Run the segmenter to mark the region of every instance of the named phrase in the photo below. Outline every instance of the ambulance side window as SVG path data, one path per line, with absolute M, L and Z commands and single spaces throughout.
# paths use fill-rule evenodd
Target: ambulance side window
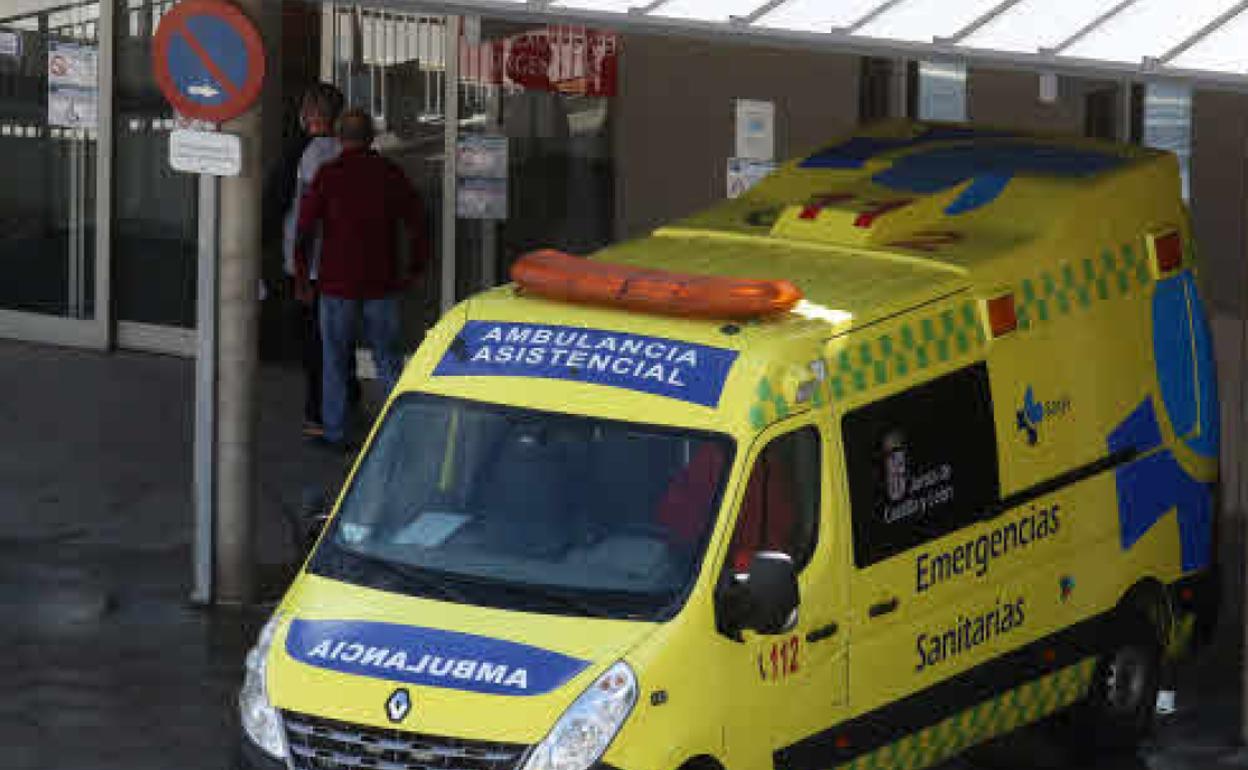
M 982 362 L 847 413 L 842 423 L 852 514 L 855 562 L 861 569 L 981 520 L 999 501 L 998 455 L 987 367 Z
M 821 485 L 819 435 L 814 427 L 806 427 L 773 440 L 757 457 L 742 500 L 728 557 L 729 568 L 737 572 L 748 572 L 751 557 L 758 551 L 778 551 L 790 555 L 799 571 L 810 561 L 817 541 Z

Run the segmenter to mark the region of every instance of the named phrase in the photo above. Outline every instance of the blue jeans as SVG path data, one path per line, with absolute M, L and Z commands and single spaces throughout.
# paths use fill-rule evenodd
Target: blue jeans
M 325 439 L 335 442 L 344 442 L 347 433 L 348 383 L 351 371 L 350 361 L 355 354 L 360 323 L 362 318 L 364 339 L 371 349 L 378 375 L 388 393 L 394 388 L 401 374 L 403 363 L 400 348 L 400 308 L 398 296 L 393 296 L 379 299 L 359 300 L 322 295 L 320 299 L 320 318 L 323 348 L 322 416 Z

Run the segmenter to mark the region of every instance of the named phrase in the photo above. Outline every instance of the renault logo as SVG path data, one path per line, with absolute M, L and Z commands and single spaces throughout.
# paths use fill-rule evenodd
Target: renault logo
M 410 695 L 407 689 L 401 688 L 394 691 L 386 701 L 386 710 L 389 720 L 393 723 L 399 723 L 403 721 L 410 712 L 412 704 Z

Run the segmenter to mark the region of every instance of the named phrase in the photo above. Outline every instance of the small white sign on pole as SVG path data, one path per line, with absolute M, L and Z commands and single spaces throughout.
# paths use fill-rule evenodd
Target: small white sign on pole
M 173 169 L 181 172 L 224 177 L 238 176 L 242 169 L 242 150 L 240 137 L 232 134 L 179 129 L 170 133 L 170 164 Z

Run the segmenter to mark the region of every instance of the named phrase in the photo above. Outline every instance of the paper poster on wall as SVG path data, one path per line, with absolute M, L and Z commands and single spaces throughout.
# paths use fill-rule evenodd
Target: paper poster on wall
M 467 219 L 505 220 L 508 214 L 508 139 L 504 136 L 478 134 L 461 136 L 458 142 L 456 158 L 457 192 L 457 217 Z
M 98 52 L 96 47 L 57 42 L 51 42 L 48 52 L 48 125 L 70 128 L 93 128 L 98 122 L 98 85 L 97 76 Z
M 507 179 L 495 179 L 473 178 L 459 180 L 456 205 L 457 217 L 465 219 L 505 220 L 508 213 L 508 200 Z
M 22 40 L 20 33 L 14 31 L 4 30 L 0 30 L 0 57 L 7 57 L 16 58 L 20 57 L 22 48 L 21 44 Z
M 727 164 L 727 198 L 732 199 L 738 198 L 761 181 L 761 180 L 776 170 L 777 164 L 772 161 L 762 161 L 743 158 L 729 158 Z
M 768 161 L 773 160 L 775 155 L 774 133 L 775 107 L 774 102 L 742 99 L 736 101 L 736 156 L 740 158 Z
M 506 136 L 486 135 L 464 135 L 459 138 L 457 150 L 457 160 L 456 173 L 461 178 L 479 178 L 506 179 L 508 171 L 508 140 Z

